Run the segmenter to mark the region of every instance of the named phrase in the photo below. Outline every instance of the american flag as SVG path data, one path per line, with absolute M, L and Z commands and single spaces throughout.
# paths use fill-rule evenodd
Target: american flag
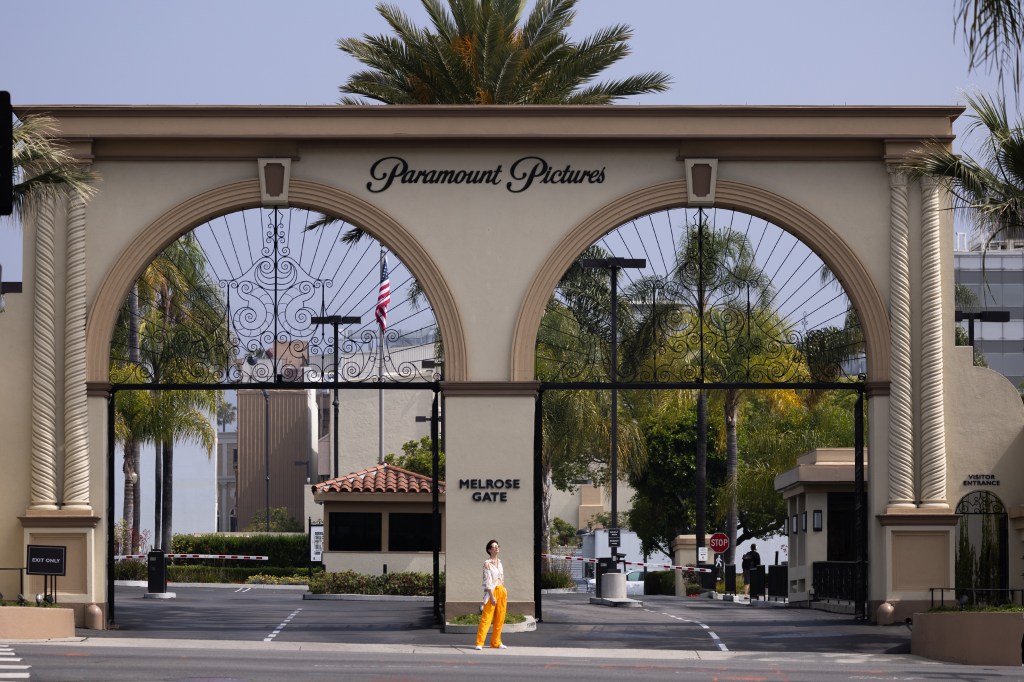
M 382 260 L 380 282 L 377 302 L 375 310 L 375 317 L 382 333 L 386 332 L 387 322 L 387 309 L 390 302 L 390 285 L 388 268 L 386 255 Z

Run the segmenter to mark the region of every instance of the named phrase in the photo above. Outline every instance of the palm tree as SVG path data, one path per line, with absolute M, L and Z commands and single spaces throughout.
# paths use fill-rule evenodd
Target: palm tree
M 610 360 L 607 356 L 608 282 L 604 274 L 581 268 L 577 260 L 563 278 L 559 287 L 563 299 L 552 297 L 538 332 L 536 360 L 538 378 L 544 381 L 571 381 L 598 368 L 607 368 Z M 543 526 L 546 530 L 550 524 L 550 500 L 552 487 L 568 489 L 581 479 L 603 480 L 601 472 L 607 467 L 611 436 L 609 419 L 610 401 L 606 391 L 559 390 L 545 392 L 543 400 L 542 427 Z M 624 478 L 628 472 L 640 472 L 646 463 L 646 445 L 640 425 L 629 402 L 624 400 L 620 408 L 618 454 Z M 600 257 L 604 252 L 597 247 L 590 247 L 581 257 Z M 607 485 L 616 485 L 618 481 L 606 480 Z
M 735 305 L 740 296 L 751 296 L 756 303 L 768 299 L 768 280 L 756 266 L 753 248 L 743 234 L 729 228 L 716 229 L 701 214 L 695 223 L 689 225 L 677 251 L 675 264 L 668 280 L 663 283 L 664 303 L 656 313 L 677 320 L 688 320 L 684 328 L 666 330 L 689 339 L 697 338 L 698 348 L 692 349 L 687 366 L 679 370 L 692 375 L 694 366 L 711 370 L 712 376 L 698 375 L 701 380 L 728 380 L 734 371 L 727 358 L 719 358 L 722 350 L 737 346 L 735 337 L 723 347 L 721 342 L 728 339 L 726 333 L 737 319 L 742 320 L 744 315 L 723 315 L 723 311 L 741 312 Z M 697 398 L 697 437 L 695 501 L 697 542 L 702 544 L 706 532 L 707 508 L 707 473 L 708 394 L 706 390 L 699 390 Z M 727 447 L 727 479 L 731 481 L 736 477 L 738 454 L 736 437 L 739 391 L 730 393 L 724 407 Z M 727 526 L 732 528 L 729 561 L 735 546 L 735 505 L 731 505 Z
M 51 117 L 36 114 L 15 122 L 12 129 L 13 209 L 12 219 L 19 225 L 23 219 L 25 210 L 35 201 L 50 197 L 77 196 L 84 199 L 93 196 L 98 176 L 75 158 L 67 148 L 54 140 L 53 136 L 57 131 L 57 121 Z
M 574 18 L 577 0 L 539 0 L 524 20 L 525 0 L 447 0 L 447 8 L 441 0 L 421 0 L 432 26 L 420 29 L 397 6 L 379 2 L 377 9 L 395 34 L 339 39 L 338 47 L 370 68 L 351 75 L 341 88 L 343 104 L 361 104 L 366 102 L 353 94 L 388 104 L 608 104 L 625 97 L 665 91 L 670 81 L 668 74 L 653 72 L 594 83 L 596 77 L 629 54 L 628 41 L 632 35 L 630 27 L 621 24 L 606 28 L 576 43 L 566 33 Z
M 224 325 L 224 305 L 217 287 L 209 278 L 201 246 L 193 235 L 186 235 L 165 249 L 143 273 L 123 306 L 112 344 L 112 379 L 125 383 L 211 383 L 231 355 Z M 129 493 L 133 500 L 132 516 L 133 537 L 137 537 L 139 507 L 138 486 L 129 486 L 129 473 L 138 471 L 138 444 L 151 441 L 156 445 L 154 542 L 169 550 L 172 527 L 173 501 L 173 450 L 175 441 L 189 440 L 203 444 L 212 456 L 212 439 L 216 436 L 207 416 L 216 412 L 219 396 L 216 391 L 153 392 L 147 396 L 147 410 L 135 409 L 144 398 L 119 397 L 117 404 L 124 437 L 126 482 L 125 494 L 126 520 Z
M 943 143 L 931 143 L 916 151 L 903 168 L 914 177 L 930 176 L 945 182 L 952 196 L 954 210 L 966 215 L 986 240 L 986 244 L 999 236 L 1006 238 L 1024 238 L 1024 128 L 1021 124 L 1011 125 L 1007 115 L 1005 100 L 1001 97 L 992 98 L 984 95 L 966 97 L 972 109 L 970 131 L 981 130 L 986 136 L 982 143 L 982 157 L 979 161 L 968 155 L 956 155 Z
M 999 84 L 1003 84 L 1005 70 L 1012 69 L 1015 92 L 1020 90 L 1022 46 L 1024 42 L 1024 11 L 1019 0 L 960 0 L 955 19 L 956 25 L 962 32 L 970 58 L 969 67 L 972 71 L 981 67 L 996 68 L 999 76 Z

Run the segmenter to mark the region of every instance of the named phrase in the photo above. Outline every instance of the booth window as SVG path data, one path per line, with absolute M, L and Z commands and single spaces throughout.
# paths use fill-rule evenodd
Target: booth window
M 433 540 L 432 513 L 398 513 L 392 512 L 389 516 L 388 547 L 390 551 L 433 551 Z
M 382 551 L 382 513 L 331 512 L 328 519 L 329 527 L 328 550 L 333 551 Z

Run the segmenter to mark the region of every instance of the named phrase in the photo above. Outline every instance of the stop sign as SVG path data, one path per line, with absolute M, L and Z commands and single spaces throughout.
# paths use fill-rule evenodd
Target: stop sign
M 724 533 L 718 532 L 710 536 L 709 541 L 709 546 L 715 553 L 723 553 L 727 551 L 730 545 L 728 536 Z

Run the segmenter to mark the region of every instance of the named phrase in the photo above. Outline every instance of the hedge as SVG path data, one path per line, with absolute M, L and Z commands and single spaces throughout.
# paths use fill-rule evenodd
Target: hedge
M 270 558 L 264 562 L 257 562 L 241 560 L 224 560 L 223 566 L 242 567 L 252 567 L 256 566 L 299 569 L 309 567 L 309 554 L 308 535 L 300 533 L 278 533 L 224 534 L 211 533 L 209 534 L 189 535 L 183 534 L 174 536 L 170 553 L 226 554 L 247 555 L 265 555 Z M 197 563 L 191 560 L 175 560 L 176 563 Z
M 253 565 L 240 567 L 236 566 L 210 565 L 207 561 L 205 565 L 193 564 L 178 564 L 168 565 L 166 575 L 168 582 L 191 583 L 246 583 L 251 576 L 286 577 L 298 576 L 306 583 L 305 570 L 285 567 L 270 567 Z M 115 565 L 115 580 L 148 580 L 147 562 L 139 560 L 120 560 Z
M 646 573 L 644 577 L 644 595 L 675 595 L 675 571 L 655 571 Z
M 396 572 L 383 575 L 360 574 L 350 570 L 342 572 L 315 574 L 309 583 L 310 591 L 315 594 L 362 594 L 383 595 L 428 596 L 433 594 L 433 576 L 429 573 L 405 572 Z M 439 577 L 443 595 L 445 575 L 443 572 Z

